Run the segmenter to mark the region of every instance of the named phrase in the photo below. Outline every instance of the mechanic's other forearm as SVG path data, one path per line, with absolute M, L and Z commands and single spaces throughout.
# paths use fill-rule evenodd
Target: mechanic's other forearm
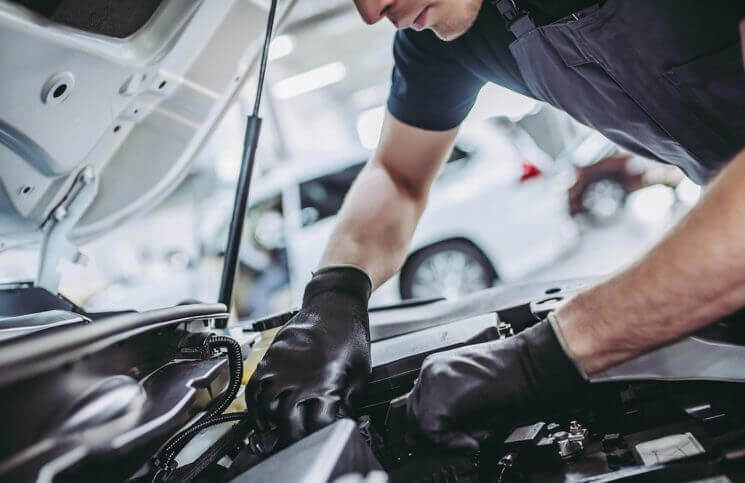
M 418 190 L 397 180 L 374 157 L 363 169 L 350 190 L 341 209 L 337 226 L 328 243 L 321 265 L 350 264 L 360 267 L 370 275 L 375 289 L 396 273 L 403 263 L 410 242 L 417 224 L 426 204 L 427 189 Z
M 653 249 L 630 268 L 576 296 L 557 312 L 557 319 L 567 346 L 587 374 L 599 371 L 695 331 L 745 305 L 745 189 L 745 150 L 728 165 L 711 185 L 697 206 Z

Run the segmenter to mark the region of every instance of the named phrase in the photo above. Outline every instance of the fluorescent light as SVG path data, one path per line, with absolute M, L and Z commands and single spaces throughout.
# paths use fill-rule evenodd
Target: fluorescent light
M 293 51 L 294 47 L 294 43 L 292 37 L 288 35 L 281 35 L 274 38 L 270 44 L 269 57 L 269 61 L 275 60 L 288 55 Z
M 358 116 L 357 125 L 356 125 L 358 136 L 362 145 L 368 149 L 372 149 L 376 147 L 379 141 L 380 136 L 385 113 L 384 106 L 379 106 L 364 111 Z
M 276 83 L 273 88 L 274 95 L 279 99 L 287 99 L 333 84 L 342 80 L 346 75 L 346 67 L 340 62 L 333 62 L 282 80 Z

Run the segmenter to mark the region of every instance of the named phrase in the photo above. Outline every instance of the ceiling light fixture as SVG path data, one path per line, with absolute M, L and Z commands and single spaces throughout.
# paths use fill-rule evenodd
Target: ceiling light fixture
M 346 74 L 346 67 L 340 62 L 333 62 L 296 75 L 282 80 L 276 83 L 273 88 L 273 92 L 276 98 L 281 99 L 287 99 L 319 89 L 338 82 L 345 78 Z

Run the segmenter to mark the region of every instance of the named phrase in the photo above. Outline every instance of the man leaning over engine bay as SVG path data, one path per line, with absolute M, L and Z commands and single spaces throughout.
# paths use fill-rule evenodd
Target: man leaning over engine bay
M 246 401 L 261 430 L 276 424 L 286 445 L 341 417 L 353 415 L 353 402 L 371 373 L 367 304 L 371 292 L 400 270 L 432 182 L 451 151 L 459 125 L 471 109 L 481 87 L 489 81 L 553 105 L 632 152 L 679 166 L 696 183 L 709 185 L 700 203 L 654 248 L 628 268 L 574 296 L 549 318 L 511 338 L 458 348 L 427 357 L 406 405 L 412 425 L 431 441 L 457 449 L 476 450 L 493 416 L 519 410 L 537 415 L 566 395 L 584 391 L 588 376 L 690 334 L 745 305 L 745 85 L 742 51 L 745 34 L 745 2 L 682 0 L 561 0 L 354 0 L 360 14 L 368 25 L 387 17 L 397 28 L 393 49 L 395 64 L 380 144 L 348 193 L 320 267 L 306 287 L 301 310 L 277 335 L 246 388 Z

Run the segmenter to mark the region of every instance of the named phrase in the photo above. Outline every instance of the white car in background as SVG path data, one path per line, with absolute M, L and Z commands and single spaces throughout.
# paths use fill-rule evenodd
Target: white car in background
M 380 304 L 408 298 L 455 297 L 494 285 L 498 281 L 517 280 L 552 262 L 575 245 L 578 239 L 578 229 L 569 213 L 567 190 L 572 181 L 563 170 L 550 175 L 525 159 L 506 136 L 492 126 L 483 124 L 460 136 L 452 156 L 439 175 L 431 191 L 428 205 L 417 228 L 405 263 L 401 271 L 373 295 L 373 303 Z M 253 215 L 256 219 L 253 237 L 262 245 L 283 245 L 286 249 L 293 298 L 299 301 L 304 286 L 319 263 L 326 243 L 336 223 L 336 215 L 351 184 L 363 166 L 370 153 L 362 151 L 355 156 L 347 153 L 343 158 L 316 154 L 292 161 L 277 169 L 268 177 L 257 179 Z

